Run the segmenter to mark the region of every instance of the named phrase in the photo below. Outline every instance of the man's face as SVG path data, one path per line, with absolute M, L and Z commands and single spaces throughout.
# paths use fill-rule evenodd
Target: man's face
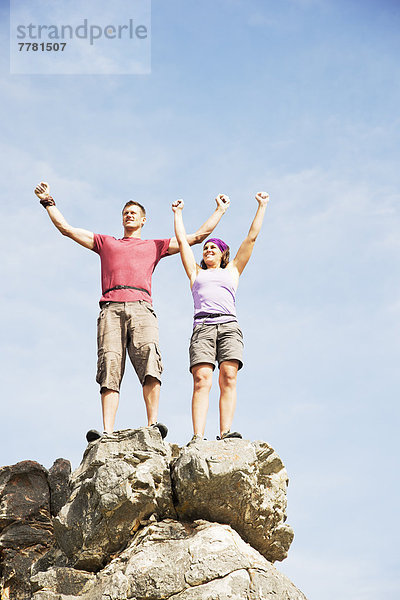
M 124 229 L 128 230 L 141 228 L 144 224 L 147 218 L 143 216 L 140 207 L 133 205 L 129 205 L 124 209 L 122 217 Z

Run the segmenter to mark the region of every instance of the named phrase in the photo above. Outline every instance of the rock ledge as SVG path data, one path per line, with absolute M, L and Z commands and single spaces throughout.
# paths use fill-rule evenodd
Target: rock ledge
M 215 442 L 201 442 L 182 448 L 164 442 L 156 429 L 146 428 L 116 432 L 88 445 L 79 468 L 69 478 L 68 463 L 59 458 L 49 471 L 31 461 L 0 469 L 0 501 L 1 599 L 21 600 L 155 600 L 306 600 L 304 595 L 284 576 L 277 571 L 272 563 L 286 558 L 294 533 L 286 521 L 287 471 L 276 453 L 267 443 L 233 439 Z M 22 544 L 24 527 L 30 528 L 29 551 Z M 41 527 L 42 537 L 36 546 L 32 544 L 32 531 Z M 23 561 L 23 568 L 15 569 L 19 559 Z

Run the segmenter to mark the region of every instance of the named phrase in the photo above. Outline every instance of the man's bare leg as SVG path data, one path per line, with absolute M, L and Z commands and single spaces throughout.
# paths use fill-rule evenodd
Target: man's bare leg
M 145 382 L 143 386 L 143 396 L 145 403 L 148 421 L 148 425 L 151 425 L 157 422 L 159 402 L 160 392 L 161 385 L 159 380 L 154 377 L 148 375 L 145 379 Z
M 103 419 L 103 425 L 105 433 L 112 433 L 114 429 L 114 424 L 119 402 L 119 393 L 113 390 L 105 389 L 101 394 L 102 409 Z

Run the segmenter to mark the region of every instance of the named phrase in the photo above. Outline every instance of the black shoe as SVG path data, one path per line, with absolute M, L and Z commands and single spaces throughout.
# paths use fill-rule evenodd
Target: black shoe
M 86 435 L 86 438 L 89 443 L 99 439 L 103 436 L 102 435 L 99 431 L 92 429 L 88 431 Z
M 205 440 L 205 438 L 199 434 L 194 434 L 192 438 L 186 445 L 187 447 L 195 443 L 200 442 Z
M 168 429 L 165 424 L 159 423 L 158 422 L 153 424 L 152 423 L 151 427 L 158 429 L 161 435 L 162 439 L 163 439 L 167 436 L 168 432 Z
M 216 437 L 217 440 L 222 440 L 230 438 L 242 438 L 242 435 L 238 432 L 231 432 L 229 431 L 222 434 L 221 437 L 219 436 Z

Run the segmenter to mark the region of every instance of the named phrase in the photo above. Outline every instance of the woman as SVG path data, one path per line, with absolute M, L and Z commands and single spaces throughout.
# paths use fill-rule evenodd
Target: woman
M 259 192 L 256 196 L 258 208 L 248 234 L 242 243 L 234 259 L 229 261 L 229 245 L 217 238 L 209 239 L 203 246 L 203 259 L 200 265 L 196 264 L 193 252 L 187 242 L 182 213 L 184 204 L 182 199 L 175 201 L 172 205 L 174 216 L 175 234 L 178 241 L 182 262 L 189 279 L 194 301 L 194 328 L 190 344 L 190 370 L 193 376 L 192 416 L 194 433 L 191 442 L 202 440 L 204 435 L 213 371 L 217 360 L 220 371 L 219 377 L 220 397 L 219 405 L 220 417 L 220 435 L 217 439 L 242 438 L 240 433 L 230 431 L 236 405 L 236 383 L 238 370 L 242 367 L 243 337 L 237 322 L 235 304 L 235 296 L 240 276 L 249 260 L 262 225 L 269 196 L 264 192 Z M 229 203 L 228 197 L 223 197 L 225 201 Z

